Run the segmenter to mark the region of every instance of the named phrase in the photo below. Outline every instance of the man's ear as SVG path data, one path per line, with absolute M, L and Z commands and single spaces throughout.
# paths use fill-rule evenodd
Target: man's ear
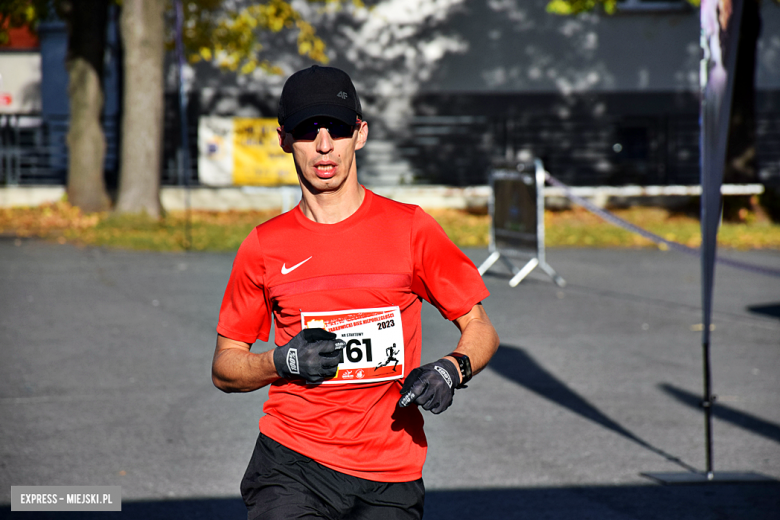
M 292 153 L 292 142 L 293 140 L 292 135 L 284 131 L 283 127 L 278 127 L 277 130 L 278 138 L 280 147 L 287 153 Z
M 358 140 L 355 149 L 358 150 L 364 147 L 367 141 L 368 135 L 368 123 L 362 120 L 358 129 Z

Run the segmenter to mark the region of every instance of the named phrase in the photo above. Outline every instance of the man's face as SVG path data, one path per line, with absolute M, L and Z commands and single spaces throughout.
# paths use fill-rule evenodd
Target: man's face
M 288 153 L 292 153 L 300 180 L 314 193 L 338 190 L 350 178 L 357 180 L 355 157 L 355 151 L 362 148 L 365 144 L 368 133 L 367 123 L 362 121 L 353 127 L 329 118 L 315 118 L 303 122 L 290 133 L 286 132 L 282 127 L 278 129 L 280 146 Z

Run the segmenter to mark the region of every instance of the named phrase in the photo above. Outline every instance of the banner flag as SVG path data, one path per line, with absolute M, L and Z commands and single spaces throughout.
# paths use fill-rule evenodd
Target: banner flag
M 713 400 L 711 386 L 710 353 L 710 336 L 715 263 L 717 251 L 717 235 L 721 217 L 721 189 L 726 159 L 733 89 L 743 2 L 739 0 L 701 0 L 701 43 L 703 54 L 700 71 L 701 98 L 700 145 L 702 194 L 700 203 L 702 243 L 701 248 L 701 275 L 703 336 L 704 396 L 702 403 L 705 413 L 705 430 L 707 479 L 714 479 L 712 449 L 712 412 Z
M 700 71 L 701 91 L 701 126 L 700 143 L 702 195 L 701 203 L 702 257 L 702 292 L 704 343 L 709 343 L 715 261 L 717 245 L 717 234 L 721 216 L 721 188 L 725 166 L 734 79 L 743 1 L 739 0 L 701 0 L 701 45 L 704 52 Z

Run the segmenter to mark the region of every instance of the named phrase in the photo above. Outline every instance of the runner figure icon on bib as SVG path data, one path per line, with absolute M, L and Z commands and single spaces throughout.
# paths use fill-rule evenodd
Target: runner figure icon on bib
M 376 371 L 385 366 L 388 366 L 390 362 L 395 361 L 395 365 L 393 367 L 393 371 L 395 371 L 398 364 L 400 360 L 395 357 L 400 351 L 395 348 L 396 344 L 394 343 L 391 347 L 387 347 L 386 351 L 387 359 L 383 362 L 377 365 L 374 371 Z
M 325 380 L 322 384 L 370 383 L 403 378 L 404 365 L 404 341 L 400 308 L 395 306 L 382 308 L 301 313 L 302 328 L 322 328 L 337 335 L 337 344 L 340 344 L 340 359 L 337 373 L 335 377 Z

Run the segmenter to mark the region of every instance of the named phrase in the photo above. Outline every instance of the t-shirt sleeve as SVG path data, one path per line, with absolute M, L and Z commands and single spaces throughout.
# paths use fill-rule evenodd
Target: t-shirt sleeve
M 438 223 L 419 207 L 413 218 L 411 241 L 413 265 L 412 291 L 436 307 L 447 320 L 454 320 L 468 313 L 472 308 L 490 294 L 472 261 L 452 242 Z
M 263 282 L 265 270 L 256 230 L 253 230 L 240 247 L 235 258 L 230 276 L 221 305 L 217 331 L 221 336 L 251 344 L 257 340 L 268 341 L 272 319 L 269 305 Z

